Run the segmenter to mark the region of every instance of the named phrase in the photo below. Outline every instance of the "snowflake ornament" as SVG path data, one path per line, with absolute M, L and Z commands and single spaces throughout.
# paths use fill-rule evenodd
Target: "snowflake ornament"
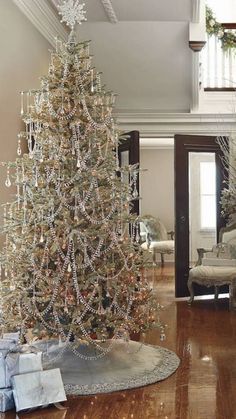
M 58 6 L 59 12 L 59 13 L 62 17 L 61 22 L 65 22 L 67 26 L 69 26 L 72 31 L 76 23 L 81 24 L 81 22 L 87 20 L 85 16 L 86 12 L 84 9 L 85 3 L 79 4 L 79 0 L 65 0 L 62 5 Z

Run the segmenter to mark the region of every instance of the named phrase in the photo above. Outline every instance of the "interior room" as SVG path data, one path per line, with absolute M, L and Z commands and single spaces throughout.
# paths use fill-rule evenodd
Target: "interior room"
M 236 403 L 234 395 L 236 386 L 236 135 L 236 5 L 234 0 L 128 0 L 79 0 L 0 0 L 1 55 L 0 74 L 1 91 L 0 112 L 1 139 L 0 190 L 1 250 L 0 315 L 0 418 L 91 419 L 236 419 Z

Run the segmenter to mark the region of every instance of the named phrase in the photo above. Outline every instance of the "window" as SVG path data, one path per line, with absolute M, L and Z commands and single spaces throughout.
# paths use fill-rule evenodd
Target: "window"
M 200 200 L 201 216 L 200 220 L 201 224 L 201 229 L 216 229 L 216 169 L 215 162 L 200 162 Z

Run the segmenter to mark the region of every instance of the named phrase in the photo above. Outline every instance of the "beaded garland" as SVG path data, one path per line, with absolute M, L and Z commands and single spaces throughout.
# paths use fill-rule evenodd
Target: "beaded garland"
M 130 214 L 128 210 L 133 200 L 139 198 L 137 188 L 138 166 L 118 167 L 118 131 L 112 116 L 115 95 L 105 91 L 101 84 L 100 76 L 91 65 L 88 42 L 76 43 L 70 34 L 67 44 L 57 40 L 56 52 L 52 52 L 48 75 L 42 78 L 41 89 L 21 93 L 21 114 L 26 125 L 26 131 L 19 134 L 17 142 L 17 160 L 6 164 L 7 170 L 6 186 L 16 185 L 16 200 L 5 205 L 3 230 L 6 235 L 5 245 L 1 254 L 1 294 L 0 303 L 3 314 L 2 329 L 7 330 L 19 329 L 26 336 L 29 329 L 36 337 L 59 336 L 67 345 L 73 339 L 77 341 L 83 340 L 94 345 L 97 350 L 96 356 L 85 359 L 95 359 L 104 356 L 111 350 L 116 339 L 127 335 L 127 330 L 144 332 L 155 322 L 160 327 L 162 336 L 164 329 L 154 311 L 160 307 L 152 298 L 152 294 L 145 278 L 139 246 L 139 218 Z M 22 155 L 21 140 L 26 140 L 29 153 Z M 106 349 L 96 339 L 103 341 L 112 337 L 111 343 Z M 80 357 L 84 357 L 74 345 L 73 352 Z M 129 184 L 122 182 L 123 176 L 128 174 Z M 122 176 L 117 176 L 118 170 Z

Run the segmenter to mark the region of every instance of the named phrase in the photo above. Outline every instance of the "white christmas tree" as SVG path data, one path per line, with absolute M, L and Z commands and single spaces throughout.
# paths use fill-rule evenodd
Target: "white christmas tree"
M 118 337 L 131 331 L 146 331 L 156 320 L 163 332 L 158 318 L 154 313 L 152 294 L 145 277 L 139 247 L 139 221 L 137 217 L 129 214 L 129 209 L 137 195 L 136 185 L 137 167 L 118 168 L 118 132 L 112 116 L 115 96 L 112 92 L 106 92 L 101 84 L 100 75 L 92 66 L 88 42 L 76 42 L 74 25 L 85 19 L 83 7 L 78 1 L 70 0 L 60 7 L 62 18 L 70 27 L 71 31 L 67 44 L 57 40 L 56 51 L 52 52 L 48 75 L 42 78 L 40 89 L 21 94 L 21 112 L 26 125 L 26 131 L 19 134 L 16 162 L 6 163 L 7 171 L 6 186 L 16 185 L 17 193 L 14 202 L 5 205 L 4 221 L 5 245 L 1 255 L 2 273 L 1 286 L 2 328 L 9 331 L 19 329 L 25 336 L 29 329 L 36 337 L 59 336 L 66 342 L 83 339 L 96 345 L 101 356 L 108 352 L 97 341 Z M 21 142 L 27 140 L 29 152 L 21 157 Z M 122 175 L 129 173 L 130 186 L 122 182 Z M 154 301 L 155 311 L 159 305 Z

